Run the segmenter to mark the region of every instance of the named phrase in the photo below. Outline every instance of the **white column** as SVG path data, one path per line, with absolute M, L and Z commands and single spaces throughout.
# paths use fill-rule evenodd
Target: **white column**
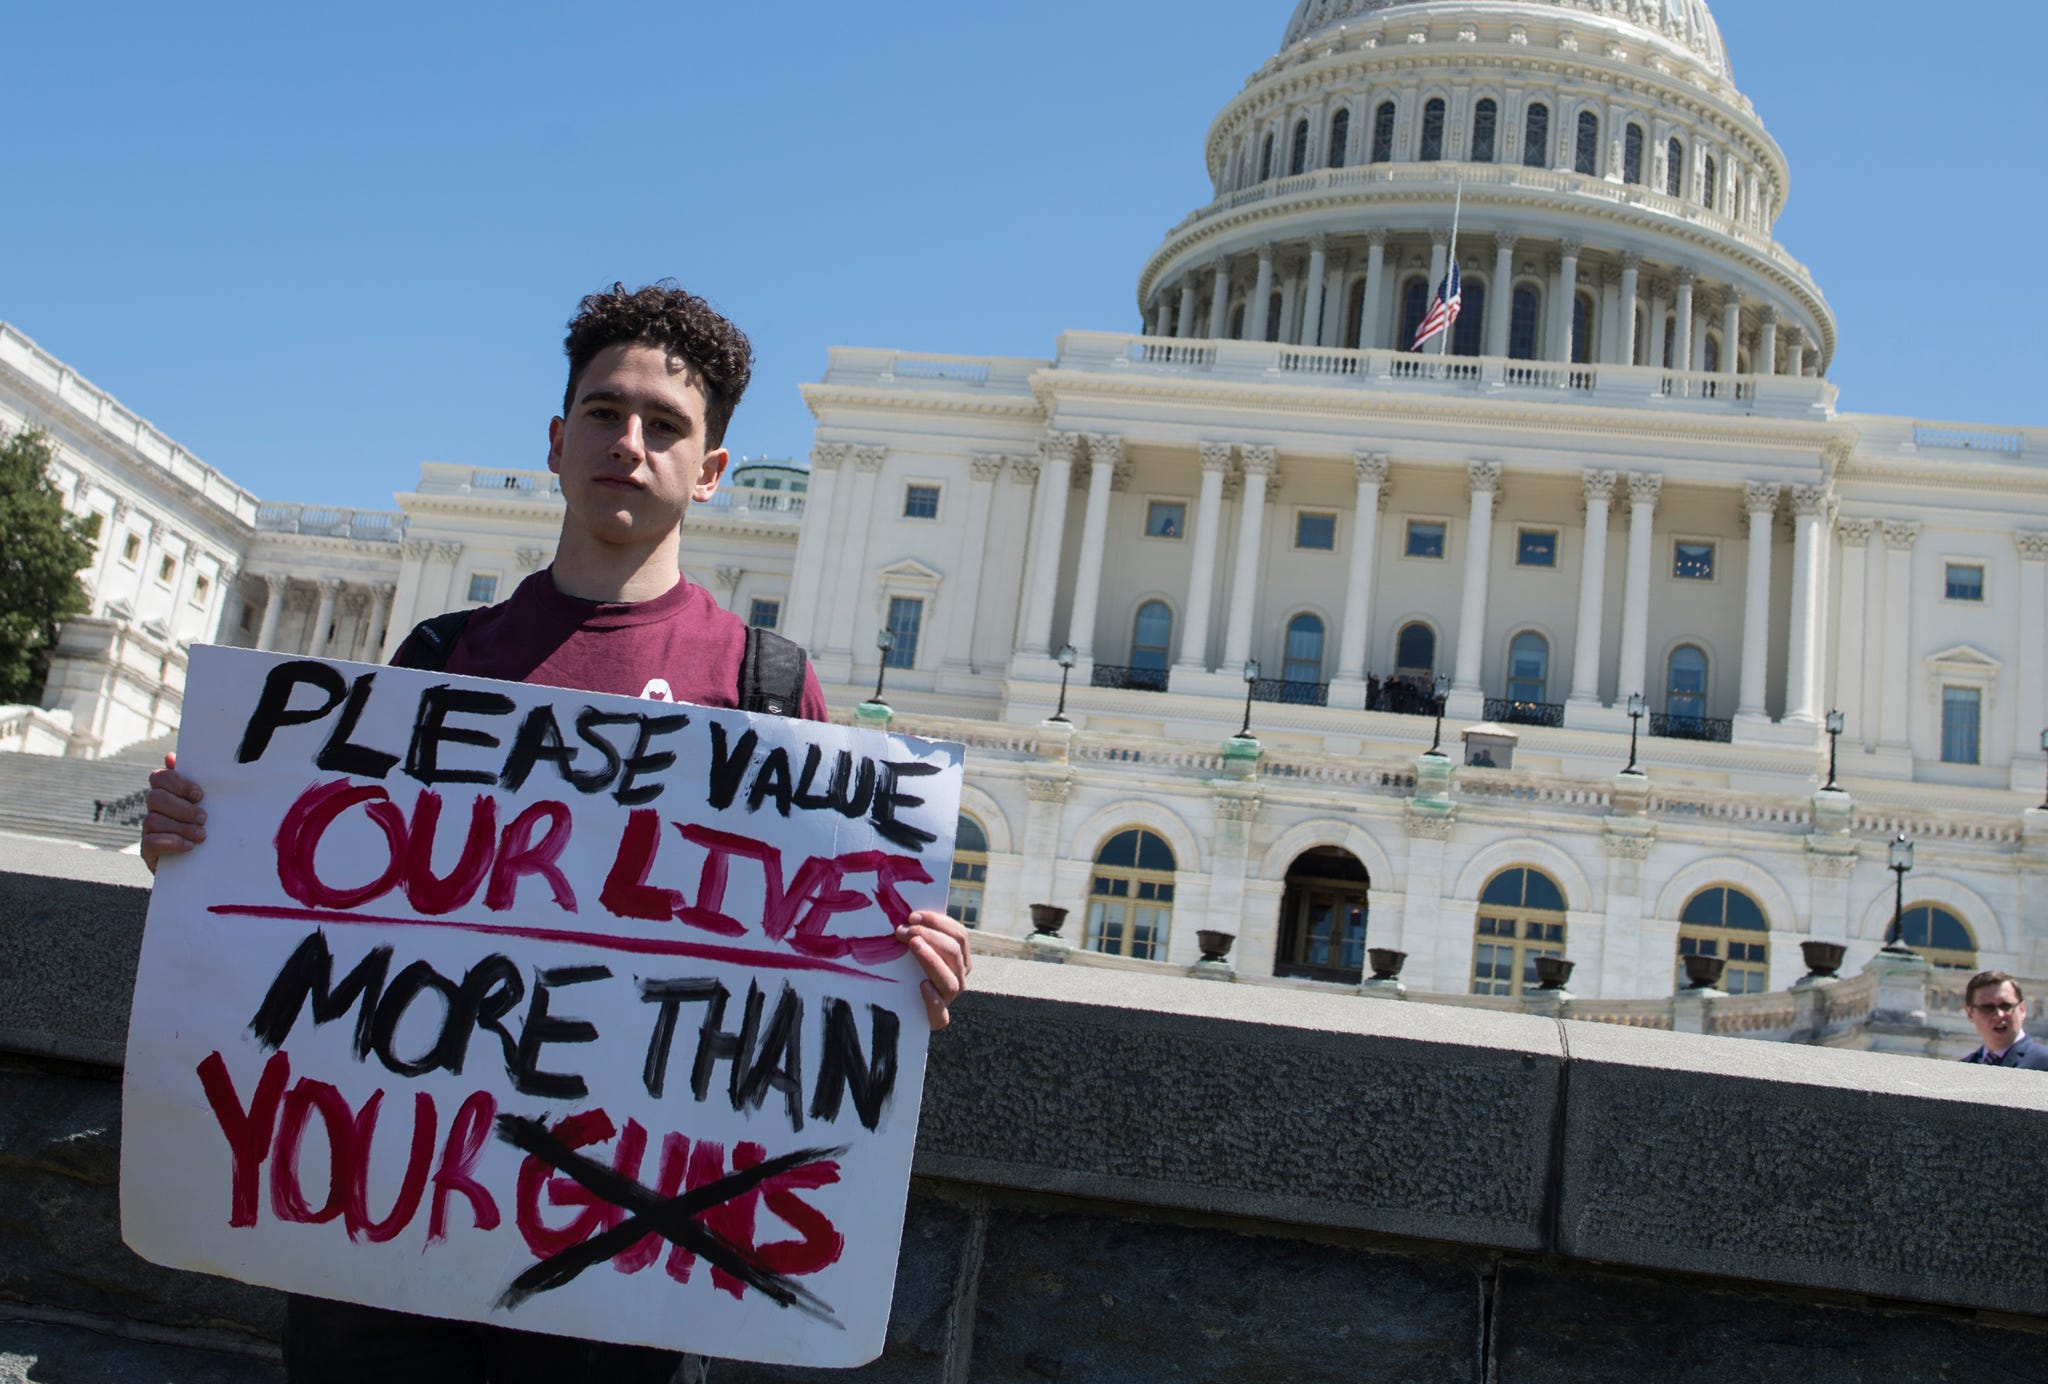
M 326 578 L 314 583 L 318 594 L 318 604 L 308 642 L 307 656 L 319 659 L 325 655 L 328 642 L 329 631 L 334 615 L 337 598 L 342 585 L 340 579 Z
M 1197 289 L 1192 275 L 1185 275 L 1180 283 L 1177 315 L 1175 321 L 1175 336 L 1179 338 L 1193 337 L 1197 299 Z
M 1884 525 L 1886 552 L 1884 647 L 1884 690 L 1881 745 L 1902 754 L 1907 753 L 1910 730 L 1909 706 L 1914 682 L 1912 674 L 1912 571 L 1913 549 L 1920 531 L 1919 522 L 1893 521 Z
M 1760 307 L 1757 356 L 1753 363 L 1754 373 L 1763 376 L 1774 375 L 1777 369 L 1777 309 L 1769 304 Z
M 262 578 L 266 587 L 266 599 L 255 647 L 263 651 L 273 651 L 286 593 L 290 579 L 286 574 L 264 574 Z
M 395 582 L 381 582 L 372 586 L 373 599 L 368 638 L 365 643 L 366 657 L 372 661 L 383 662 L 387 656 L 386 648 L 389 642 L 391 610 L 396 588 Z
M 940 644 L 944 668 L 956 675 L 972 676 L 976 667 L 975 646 L 980 596 L 989 543 L 990 518 L 993 507 L 993 492 L 1007 461 L 1003 454 L 977 452 L 969 462 L 971 481 L 965 536 L 956 597 L 946 602 L 948 613 Z
M 1224 672 L 1233 673 L 1251 654 L 1267 485 L 1276 468 L 1276 449 L 1271 446 L 1247 446 L 1242 448 L 1245 482 L 1234 564 L 1232 589 L 1222 666 Z
M 1731 286 L 1725 292 L 1723 307 L 1721 373 L 1733 375 L 1739 372 L 1739 355 L 1741 324 L 1742 298 L 1738 290 Z
M 1322 333 L 1328 272 L 1327 236 L 1317 235 L 1310 238 L 1310 257 L 1303 288 L 1305 296 L 1299 338 L 1301 345 L 1312 346 L 1319 344 Z
M 1250 340 L 1263 342 L 1268 337 L 1274 269 L 1274 246 L 1266 245 L 1258 250 L 1257 271 L 1250 310 L 1247 316 L 1246 338 Z
M 1508 353 L 1508 343 L 1513 296 L 1512 291 L 1513 257 L 1518 237 L 1513 230 L 1502 230 L 1495 233 L 1496 256 L 1492 281 L 1488 286 L 1485 354 L 1494 357 L 1505 357 Z
M 812 448 L 809 487 L 805 500 L 805 519 L 801 527 L 788 600 L 779 631 L 808 650 L 817 638 L 816 624 L 820 611 L 830 604 L 826 570 L 829 554 L 839 551 L 832 531 L 835 521 L 843 524 L 844 516 L 836 512 L 835 500 L 842 464 L 851 456 L 851 445 L 819 443 Z
M 1345 291 L 1349 259 L 1349 253 L 1340 251 L 1330 257 L 1323 290 L 1323 321 L 1318 343 L 1327 349 L 1341 346 L 1347 300 Z
M 1088 437 L 1091 465 L 1077 576 L 1067 642 L 1073 646 L 1082 662 L 1092 660 L 1114 469 L 1122 458 L 1122 438 L 1097 434 Z
M 2020 560 L 2018 665 L 2014 699 L 2016 768 L 2014 787 L 2032 791 L 2042 783 L 2039 748 L 2041 731 L 2048 726 L 2048 531 L 2017 531 L 2014 535 Z
M 1576 626 L 1570 703 L 1585 710 L 1600 705 L 1599 678 L 1604 627 L 1604 600 L 1610 508 L 1620 473 L 1612 470 L 1590 469 L 1582 472 L 1582 490 L 1586 512 Z
M 1232 456 L 1232 444 L 1207 442 L 1200 444 L 1202 479 L 1191 535 L 1193 544 L 1189 594 L 1176 667 L 1187 672 L 1206 672 L 1218 542 L 1222 521 L 1221 509 L 1223 480 Z
M 1032 589 L 1028 592 L 1028 614 L 1024 632 L 1023 653 L 1041 658 L 1050 657 L 1049 639 L 1060 572 L 1072 466 L 1080 437 L 1072 433 L 1050 433 L 1044 441 L 1044 463 L 1041 474 L 1038 518 L 1034 525 Z
M 1169 337 L 1173 317 L 1174 303 L 1163 287 L 1156 298 L 1152 325 L 1152 335 L 1159 337 Z
M 1787 373 L 1792 376 L 1799 377 L 1804 375 L 1804 370 L 1806 346 L 1804 332 L 1799 328 L 1795 327 L 1788 329 L 1788 352 Z
M 1674 333 L 1674 345 L 1673 368 L 1680 371 L 1692 370 L 1692 326 L 1695 271 L 1688 267 L 1680 267 L 1676 272 L 1677 292 L 1676 317 Z
M 1842 586 L 1836 654 L 1834 706 L 1844 715 L 1845 733 L 1852 745 L 1861 742 L 1869 713 L 1864 702 L 1864 669 L 1868 653 L 1865 643 L 1865 614 L 1868 601 L 1866 563 L 1867 548 L 1878 523 L 1874 519 L 1844 518 L 1836 525 L 1842 542 Z
M 1470 506 L 1455 662 L 1453 691 L 1471 697 L 1480 695 L 1486 631 L 1494 504 L 1501 480 L 1501 465 L 1497 462 L 1471 462 L 1468 467 Z
M 1711 304 L 1709 298 L 1696 299 L 1690 357 L 1693 370 L 1706 371 L 1706 347 L 1711 317 Z
M 1231 262 L 1225 257 L 1217 260 L 1213 268 L 1212 288 L 1208 326 L 1208 335 L 1211 340 L 1223 339 L 1227 335 L 1231 277 Z
M 1430 232 L 1431 250 L 1427 288 L 1432 302 L 1439 286 L 1443 281 L 1447 271 L 1449 236 L 1449 229 L 1437 229 Z M 1396 342 L 1397 348 L 1405 351 L 1411 348 L 1412 343 L 1408 341 Z
M 1624 252 L 1621 257 L 1620 304 L 1621 317 L 1620 332 L 1622 347 L 1617 358 L 1622 365 L 1635 365 L 1638 358 L 1637 330 L 1636 326 L 1639 294 L 1641 255 L 1635 252 Z
M 1857 671 L 1862 683 L 1863 725 L 1849 727 L 1859 738 L 1867 751 L 1874 751 L 1880 742 L 1884 675 L 1886 550 L 1882 523 L 1876 523 L 1864 553 L 1864 584 L 1865 600 L 1862 643 L 1863 659 Z
M 1383 229 L 1374 229 L 1368 233 L 1368 255 L 1366 288 L 1361 315 L 1359 347 L 1363 349 L 1378 349 L 1383 344 L 1379 328 L 1384 292 L 1384 259 L 1387 234 Z
M 1370 647 L 1377 533 L 1379 522 L 1379 499 L 1389 470 L 1387 455 L 1356 450 L 1354 457 L 1356 484 L 1352 548 L 1350 552 L 1336 678 L 1352 681 L 1364 677 Z
M 1631 473 L 1628 478 L 1630 517 L 1616 701 L 1623 704 L 1629 696 L 1647 692 L 1647 643 L 1653 558 L 1653 523 L 1655 507 L 1661 491 L 1662 476 L 1651 473 Z
M 833 555 L 838 562 L 833 589 L 830 621 L 820 642 L 825 649 L 845 655 L 846 675 L 850 677 L 854 651 L 870 644 L 876 631 L 869 629 L 855 630 L 854 624 L 865 581 L 866 544 L 873 525 L 875 497 L 881 468 L 886 457 L 885 445 L 858 445 L 853 448 L 855 472 L 842 541 Z
M 1574 323 L 1576 314 L 1578 257 L 1582 245 L 1580 241 L 1567 239 L 1560 243 L 1558 290 L 1553 303 L 1552 360 L 1569 364 L 1574 358 Z
M 1821 627 L 1819 566 L 1823 555 L 1821 527 L 1828 497 L 1826 486 L 1794 486 L 1790 494 L 1795 526 L 1789 639 L 1784 720 L 1810 722 L 1816 721 L 1818 633 Z
M 1745 486 L 1744 499 L 1748 522 L 1748 535 L 1738 718 L 1767 718 L 1767 684 L 1773 527 L 1781 486 L 1770 482 L 1750 482 Z

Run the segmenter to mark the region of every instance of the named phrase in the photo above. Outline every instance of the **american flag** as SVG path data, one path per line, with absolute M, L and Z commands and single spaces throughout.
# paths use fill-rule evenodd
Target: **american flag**
M 1462 304 L 1462 287 L 1460 270 L 1453 262 L 1429 311 L 1419 325 L 1410 351 L 1420 351 L 1423 346 L 1438 335 L 1449 331 L 1459 316 Z

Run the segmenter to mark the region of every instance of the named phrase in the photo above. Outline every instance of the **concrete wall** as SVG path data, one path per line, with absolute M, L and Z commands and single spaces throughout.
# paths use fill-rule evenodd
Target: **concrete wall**
M 2048 1256 L 2033 1154 L 2048 1136 L 2048 1084 L 2036 1074 L 1303 993 L 1285 1016 L 1252 988 L 989 958 L 950 1032 L 935 1043 L 888 1353 L 856 1378 L 929 1381 L 1233 1379 L 1383 1381 L 2048 1379 Z M 0 1313 L 242 1350 L 261 1347 L 277 1327 L 275 1294 L 143 1265 L 117 1243 L 118 1061 L 144 897 L 132 859 L 15 841 L 0 863 Z M 729 1365 L 717 1380 L 801 1379 L 805 1373 Z

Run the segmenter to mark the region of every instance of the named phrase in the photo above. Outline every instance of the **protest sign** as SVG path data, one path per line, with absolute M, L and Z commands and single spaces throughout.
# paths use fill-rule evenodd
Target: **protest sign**
M 201 646 L 192 650 L 178 767 L 205 790 L 206 842 L 161 864 L 148 913 L 127 1050 L 121 1195 L 124 1239 L 148 1260 L 304 1293 L 437 1316 L 775 1363 L 851 1367 L 882 1350 L 929 1038 L 918 965 L 892 932 L 914 909 L 944 910 L 961 779 L 960 747 L 832 725 L 404 670 Z

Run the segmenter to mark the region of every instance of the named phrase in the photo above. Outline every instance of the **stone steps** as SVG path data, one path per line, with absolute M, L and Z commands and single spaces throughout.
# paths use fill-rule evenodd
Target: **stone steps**
M 95 802 L 113 802 L 147 787 L 148 767 L 132 762 L 83 760 L 8 752 L 0 754 L 0 828 L 115 848 L 131 845 L 138 837 L 139 809 L 130 814 L 130 821 L 94 821 Z

